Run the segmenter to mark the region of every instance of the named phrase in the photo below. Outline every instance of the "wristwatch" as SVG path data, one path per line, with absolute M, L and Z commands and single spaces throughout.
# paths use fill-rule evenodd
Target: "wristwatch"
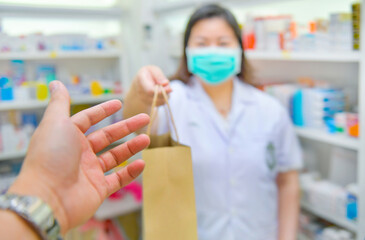
M 60 232 L 60 227 L 57 221 L 54 217 L 53 212 L 49 205 L 40 199 L 34 196 L 22 196 L 14 194 L 6 194 L 4 195 L 0 195 L 0 209 L 8 210 L 12 211 L 24 219 L 28 223 L 31 225 L 41 238 L 43 240 L 54 240 L 61 239 L 59 234 Z

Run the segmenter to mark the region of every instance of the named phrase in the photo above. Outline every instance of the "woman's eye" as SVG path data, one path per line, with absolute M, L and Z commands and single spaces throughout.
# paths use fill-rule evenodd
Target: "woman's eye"
M 205 43 L 201 42 L 196 44 L 200 47 L 205 47 L 207 45 Z
M 222 47 L 223 47 L 231 45 L 227 42 L 222 42 L 218 45 Z

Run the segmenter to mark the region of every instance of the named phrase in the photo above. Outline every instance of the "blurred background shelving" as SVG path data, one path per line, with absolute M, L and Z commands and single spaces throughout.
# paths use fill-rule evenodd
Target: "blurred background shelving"
M 267 25 L 261 25 L 262 29 L 270 29 L 270 19 L 290 18 L 295 23 L 298 30 L 297 39 L 314 39 L 321 36 L 320 24 L 328 20 L 327 24 L 333 24 L 336 18 L 342 19 L 347 18 L 347 25 L 341 31 L 347 28 L 346 39 L 341 39 L 347 44 L 348 49 L 318 48 L 315 41 L 303 48 L 296 41 L 293 50 L 283 49 L 274 45 L 258 46 L 257 41 L 254 49 L 246 48 L 245 55 L 253 70 L 254 77 L 260 87 L 272 94 L 278 85 L 285 83 L 284 96 L 294 88 L 296 92 L 298 81 L 317 80 L 327 88 L 339 89 L 346 97 L 346 111 L 353 111 L 358 113 L 360 126 L 365 123 L 364 77 L 365 61 L 363 50 L 354 50 L 352 44 L 352 21 L 354 14 L 352 4 L 361 3 L 361 11 L 363 12 L 365 2 L 348 0 L 338 1 L 321 1 L 305 0 L 287 1 L 283 0 L 241 1 L 230 0 L 224 1 L 171 1 L 165 0 L 153 5 L 146 5 L 147 9 L 152 8 L 153 13 L 147 16 L 143 22 L 149 29 L 153 29 L 152 37 L 146 45 L 144 54 L 154 63 L 160 66 L 168 75 L 173 74 L 182 58 L 183 47 L 182 42 L 184 30 L 189 16 L 193 9 L 205 3 L 218 3 L 232 10 L 243 28 L 243 38 L 246 42 L 245 34 L 252 32 L 259 34 L 252 22 L 256 24 L 267 19 Z M 365 163 L 365 141 L 363 137 L 365 133 L 360 127 L 360 137 L 349 136 L 345 133 L 330 133 L 325 127 L 315 127 L 297 126 L 295 130 L 301 142 L 304 151 L 305 171 L 301 177 L 301 184 L 309 184 L 307 177 L 314 181 L 313 185 L 302 187 L 303 194 L 311 196 L 308 201 L 302 200 L 301 228 L 305 228 L 309 218 L 314 223 L 316 227 L 324 229 L 331 224 L 353 233 L 356 239 L 362 240 L 365 235 Z M 356 220 L 349 220 L 345 213 L 337 214 L 334 201 L 326 203 L 334 208 L 326 209 L 317 204 L 327 204 L 319 201 L 312 188 L 317 184 L 330 186 L 344 194 L 356 192 L 358 208 Z M 277 31 L 277 23 L 271 32 L 261 33 L 274 42 Z M 316 24 L 317 32 L 311 35 L 309 28 L 312 23 Z M 302 231 L 299 239 L 314 239 L 314 237 L 303 236 Z M 338 174 L 339 168 L 350 176 Z M 338 175 L 344 177 L 347 181 L 338 181 Z M 331 34 L 332 29 L 328 29 L 323 34 Z M 285 103 L 278 92 L 276 97 Z M 364 26 L 362 17 L 360 25 L 362 31 Z M 360 46 L 364 45 L 364 40 L 360 38 Z M 345 202 L 340 208 L 345 212 Z M 287 103 L 288 110 L 294 107 Z M 328 196 L 328 201 L 332 201 L 332 196 Z M 283 46 L 290 48 L 294 46 Z
M 104 48 L 86 48 L 81 50 L 44 49 L 40 51 L 26 51 L 21 47 L 16 51 L 0 51 L 0 77 L 7 74 L 13 65 L 14 60 L 23 63 L 25 77 L 30 80 L 35 80 L 39 66 L 53 66 L 56 71 L 56 77 L 72 88 L 74 83 L 79 81 L 89 88 L 91 82 L 95 81 L 109 88 L 116 87 L 112 83 L 119 82 L 123 92 L 116 93 L 112 91 L 98 96 L 71 94 L 73 113 L 95 104 L 111 99 L 122 99 L 136 72 L 141 66 L 149 64 L 159 65 L 167 75 L 173 74 L 181 60 L 183 50 L 182 41 L 184 28 L 188 18 L 194 8 L 206 3 L 218 3 L 231 9 L 244 29 L 242 34 L 249 32 L 249 26 L 258 18 L 291 16 L 291 20 L 297 22 L 298 36 L 303 35 L 305 40 L 313 40 L 308 32 L 308 23 L 315 23 L 319 29 L 321 23 L 326 22 L 327 32 L 333 18 L 347 17 L 354 14 L 350 6 L 355 3 L 361 3 L 361 12 L 364 12 L 365 0 L 236 0 L 215 1 L 201 0 L 106 0 L 74 1 L 70 0 L 49 2 L 35 0 L 32 5 L 20 3 L 15 5 L 13 0 L 0 0 L 0 34 L 13 37 L 49 37 L 59 39 L 70 37 L 81 37 L 95 43 L 104 42 Z M 345 133 L 330 133 L 324 128 L 300 126 L 295 128 L 304 151 L 305 169 L 301 177 L 302 188 L 303 195 L 313 196 L 301 202 L 302 211 L 301 226 L 306 227 L 305 222 L 311 221 L 324 228 L 333 225 L 351 232 L 357 240 L 364 240 L 365 230 L 365 128 L 360 128 L 358 137 L 349 136 Z M 346 111 L 357 112 L 360 126 L 365 126 L 365 55 L 362 50 L 325 48 L 311 49 L 313 44 L 304 44 L 306 48 L 294 50 L 283 49 L 273 46 L 251 49 L 247 49 L 245 54 L 253 70 L 255 79 L 262 86 L 281 83 L 292 86 L 298 84 L 298 80 L 309 79 L 324 86 L 339 89 L 346 95 Z M 343 194 L 341 200 L 350 196 L 356 196 L 357 207 L 355 220 L 349 220 L 352 216 L 321 207 L 313 192 L 313 182 L 317 185 L 329 185 Z M 38 124 L 48 100 L 29 99 L 25 101 L 0 101 L 0 120 L 4 122 L 2 114 L 7 114 L 6 118 L 13 120 L 24 116 L 31 119 L 35 116 Z M 135 202 L 131 196 L 119 202 L 106 201 L 94 216 L 101 221 L 140 210 L 142 204 Z M 16 151 L 0 152 L 0 163 L 19 163 L 25 155 L 26 145 Z M 365 18 L 361 18 L 360 29 L 363 33 Z M 360 37 L 360 46 L 365 46 L 365 39 Z M 10 178 L 4 175 L 5 180 L 0 181 L 8 183 Z M 114 116 L 111 121 L 115 121 L 119 118 Z M 121 144 L 124 139 L 112 145 Z M 4 35 L 0 35 L 0 47 L 1 40 Z M 341 179 L 335 177 L 339 174 Z
M 37 126 L 49 101 L 48 83 L 55 79 L 62 81 L 70 91 L 71 101 L 71 115 L 86 108 L 109 100 L 116 99 L 122 101 L 124 92 L 134 74 L 132 68 L 135 64 L 133 55 L 125 45 L 128 40 L 128 6 L 126 1 L 122 2 L 113 0 L 69 1 L 12 1 L 0 0 L 0 89 L 12 88 L 10 99 L 3 99 L 5 92 L 1 92 L 2 96 L 0 100 L 0 132 L 2 140 L 0 150 L 0 192 L 4 191 L 14 179 L 19 170 L 26 153 L 27 146 L 32 133 Z M 141 204 L 128 195 L 125 198 L 112 202 L 112 207 L 107 200 L 97 212 L 95 217 L 104 220 L 132 214 L 140 209 Z M 107 119 L 92 127 L 91 132 L 109 124 L 122 120 L 120 111 Z M 127 139 L 122 139 L 111 144 L 106 150 L 124 143 Z

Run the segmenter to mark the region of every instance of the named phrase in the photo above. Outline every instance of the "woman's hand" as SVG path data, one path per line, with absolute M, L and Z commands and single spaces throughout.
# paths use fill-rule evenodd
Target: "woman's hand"
M 161 69 L 155 66 L 147 66 L 140 69 L 133 81 L 132 87 L 131 91 L 133 92 L 133 96 L 136 97 L 143 102 L 146 106 L 150 107 L 152 103 L 153 98 L 156 85 L 162 85 L 167 93 L 169 93 L 172 91 L 169 84 L 169 80 L 165 76 L 161 70 Z M 157 102 L 157 106 L 163 105 L 165 102 L 161 92 L 160 91 Z
M 41 198 L 50 205 L 61 227 L 61 231 L 64 235 L 68 230 L 82 223 L 91 217 L 103 201 L 110 195 L 136 178 L 143 171 L 144 162 L 140 160 L 135 161 L 124 168 L 107 176 L 103 174 L 112 169 L 149 145 L 149 138 L 145 135 L 141 135 L 98 156 L 96 154 L 113 142 L 124 137 L 146 125 L 149 121 L 149 117 L 144 114 L 119 122 L 85 136 L 84 133 L 93 125 L 121 109 L 121 101 L 113 100 L 83 111 L 70 118 L 70 101 L 68 93 L 64 85 L 57 81 L 50 83 L 52 97 L 42 120 L 31 141 L 28 152 L 19 176 L 8 192 L 24 195 L 33 195 Z

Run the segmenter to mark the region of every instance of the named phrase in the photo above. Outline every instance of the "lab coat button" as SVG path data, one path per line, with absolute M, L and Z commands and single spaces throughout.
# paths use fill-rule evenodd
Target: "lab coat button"
M 232 177 L 232 179 L 230 179 L 230 182 L 231 186 L 236 186 L 236 179 L 235 181 Z
M 237 215 L 237 211 L 236 213 L 235 209 L 232 208 L 230 211 L 232 217 L 236 216 Z
M 233 147 L 229 147 L 228 151 L 231 155 L 232 154 L 234 153 L 234 148 Z

